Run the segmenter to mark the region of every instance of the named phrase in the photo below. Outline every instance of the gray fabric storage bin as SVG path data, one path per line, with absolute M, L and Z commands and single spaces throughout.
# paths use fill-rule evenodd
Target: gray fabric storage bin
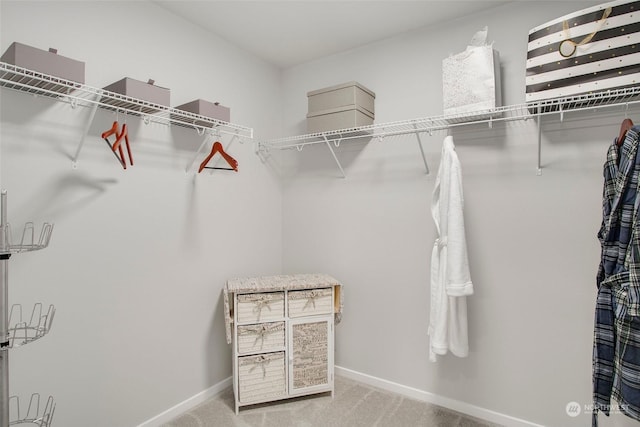
M 375 110 L 374 105 L 375 97 L 375 93 L 357 82 L 350 82 L 316 90 L 307 93 L 308 101 L 308 114 L 318 113 L 327 110 L 342 107 L 354 106 L 367 111 L 369 115 L 374 116 Z
M 230 108 L 223 106 L 218 103 L 214 103 L 200 99 L 192 101 L 173 108 L 189 112 L 221 121 L 230 122 Z M 211 123 L 197 120 L 192 124 L 203 126 L 211 126 Z M 176 120 L 188 120 L 186 117 L 176 116 Z
M 59 55 L 55 49 L 51 49 L 48 51 L 43 50 L 14 41 L 0 58 L 0 61 L 62 79 L 84 84 L 85 80 L 85 63 Z
M 126 77 L 103 88 L 106 90 L 137 99 L 164 106 L 170 106 L 170 90 L 166 88 L 155 86 L 151 80 L 149 82 L 145 82 Z
M 373 114 L 365 109 L 352 105 L 329 109 L 308 114 L 307 117 L 307 129 L 308 133 L 315 133 L 372 125 L 374 120 Z

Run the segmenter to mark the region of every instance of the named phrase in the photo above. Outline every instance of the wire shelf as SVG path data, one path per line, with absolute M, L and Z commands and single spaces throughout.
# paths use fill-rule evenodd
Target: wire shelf
M 0 255 L 27 252 L 43 249 L 49 245 L 54 225 L 49 223 L 44 223 L 38 236 L 35 230 L 34 222 L 27 222 L 24 227 L 19 241 L 14 241 L 10 224 L 6 223 L 4 227 L 4 244 L 0 250 Z
M 9 425 L 12 426 L 26 425 L 42 427 L 50 427 L 55 410 L 55 403 L 52 397 L 49 396 L 41 412 L 41 397 L 39 393 L 33 393 L 30 398 L 26 413 L 22 414 L 20 407 L 20 399 L 16 396 L 9 397 L 10 417 Z
M 153 122 L 169 125 L 174 124 L 180 126 L 194 129 L 200 133 L 213 130 L 221 134 L 237 135 L 242 138 L 253 138 L 253 129 L 251 128 L 227 122 L 131 97 L 117 93 L 48 75 L 6 63 L 0 61 L 0 86 L 40 96 L 49 97 L 75 105 L 90 106 L 96 104 L 101 108 L 141 117 L 145 123 Z
M 33 308 L 31 315 L 27 322 L 23 317 L 22 305 L 18 304 L 14 304 L 10 310 L 8 334 L 8 346 L 1 348 L 4 350 L 22 346 L 28 344 L 41 338 L 48 334 L 52 325 L 55 313 L 55 309 L 53 305 L 49 306 L 47 311 L 43 313 L 43 305 L 40 303 L 36 303 Z
M 266 152 L 272 149 L 288 149 L 295 148 L 302 149 L 305 145 L 333 142 L 336 146 L 342 141 L 368 137 L 373 138 L 438 131 L 466 125 L 487 123 L 491 126 L 495 122 L 502 122 L 520 120 L 526 120 L 549 114 L 563 114 L 567 112 L 580 111 L 603 107 L 627 106 L 640 103 L 640 86 L 635 86 L 618 89 L 554 99 L 499 107 L 494 109 L 474 112 L 472 118 L 467 114 L 457 114 L 443 115 L 391 122 L 351 128 L 288 137 L 276 139 L 257 141 L 259 151 Z

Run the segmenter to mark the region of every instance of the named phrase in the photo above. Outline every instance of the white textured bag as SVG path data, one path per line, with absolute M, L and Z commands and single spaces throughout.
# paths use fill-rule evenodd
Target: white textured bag
M 449 120 L 457 118 L 479 118 L 487 117 L 492 110 L 501 105 L 500 71 L 499 54 L 490 44 L 480 46 L 469 46 L 465 51 L 447 58 L 442 61 L 443 77 L 443 99 L 444 115 L 449 116 L 456 116 Z

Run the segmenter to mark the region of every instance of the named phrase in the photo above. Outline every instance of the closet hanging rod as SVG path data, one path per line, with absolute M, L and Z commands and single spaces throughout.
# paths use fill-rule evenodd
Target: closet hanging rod
M 338 130 L 259 141 L 257 143 L 260 150 L 265 151 L 272 149 L 287 149 L 320 143 L 363 138 L 383 138 L 387 136 L 393 136 L 445 130 L 462 126 L 484 124 L 491 126 L 496 122 L 503 122 L 534 119 L 543 115 L 562 114 L 599 108 L 634 105 L 640 103 L 640 86 L 632 87 L 542 101 L 504 106 L 491 110 L 480 111 L 476 113 L 485 117 L 480 119 L 466 119 L 461 115 L 443 115 L 391 122 Z
M 119 111 L 128 114 L 142 117 L 145 122 L 153 122 L 168 125 L 176 125 L 202 131 L 213 128 L 222 133 L 232 135 L 237 135 L 241 138 L 253 139 L 253 128 L 227 122 L 166 106 L 155 104 L 150 102 L 48 75 L 0 61 L 0 86 L 34 95 L 50 97 L 61 101 L 70 103 L 73 108 L 77 105 L 86 106 L 96 104 L 101 108 L 112 111 Z

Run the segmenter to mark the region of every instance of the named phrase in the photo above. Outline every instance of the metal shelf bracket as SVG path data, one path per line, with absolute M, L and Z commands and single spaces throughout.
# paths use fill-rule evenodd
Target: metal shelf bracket
M 73 157 L 72 162 L 72 168 L 77 170 L 78 166 L 78 160 L 80 152 L 84 144 L 90 128 L 94 120 L 98 105 L 98 102 L 103 94 L 99 91 L 94 96 L 89 117 L 85 126 L 83 130 L 77 150 Z M 77 103 L 77 100 L 73 99 L 71 105 L 74 106 L 74 103 Z
M 422 157 L 426 171 L 426 175 L 430 173 L 429 167 L 426 158 L 424 150 L 420 136 L 420 132 L 418 132 L 416 123 L 415 125 L 414 123 L 414 128 L 417 129 L 415 133 Z
M 334 159 L 337 164 L 338 168 L 339 168 L 343 178 L 347 178 L 343 168 L 338 159 L 333 148 L 332 148 L 329 140 L 325 134 L 322 135 L 322 136 Z

